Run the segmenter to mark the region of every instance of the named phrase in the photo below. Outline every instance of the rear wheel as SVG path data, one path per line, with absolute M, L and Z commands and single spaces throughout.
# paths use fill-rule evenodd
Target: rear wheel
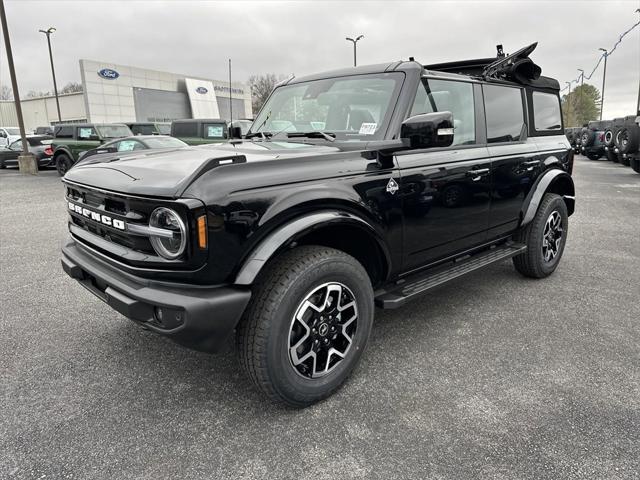
M 68 170 L 72 167 L 73 163 L 71 159 L 68 155 L 64 154 L 59 154 L 56 158 L 56 167 L 58 172 L 60 176 L 64 176 Z
M 515 241 L 527 244 L 527 249 L 524 253 L 513 258 L 513 262 L 516 270 L 525 276 L 535 278 L 545 278 L 554 272 L 558 265 L 563 253 L 568 231 L 568 215 L 566 205 L 562 197 L 556 194 L 545 194 L 534 218 L 528 225 L 514 236 Z
M 590 160 L 594 161 L 599 159 L 601 155 L 596 153 L 591 153 L 587 154 L 587 156 Z
M 283 254 L 274 260 L 259 277 L 254 287 L 251 301 L 237 330 L 236 341 L 240 362 L 257 387 L 273 400 L 297 407 L 308 406 L 332 394 L 347 378 L 359 360 L 369 337 L 373 320 L 373 290 L 367 272 L 357 260 L 341 251 L 319 246 L 302 246 Z

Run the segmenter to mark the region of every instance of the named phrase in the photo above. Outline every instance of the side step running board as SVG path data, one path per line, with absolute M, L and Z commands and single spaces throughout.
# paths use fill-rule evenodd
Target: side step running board
M 486 266 L 515 256 L 522 253 L 526 250 L 526 245 L 511 243 L 507 243 L 443 265 L 422 273 L 415 274 L 405 279 L 392 288 L 376 292 L 375 302 L 377 306 L 386 309 L 394 309 L 400 307 L 410 300 L 436 287 Z

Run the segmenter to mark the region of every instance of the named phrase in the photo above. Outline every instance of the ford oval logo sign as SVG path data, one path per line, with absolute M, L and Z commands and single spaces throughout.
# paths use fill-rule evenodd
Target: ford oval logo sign
M 198 87 L 197 89 L 196 87 L 196 92 L 200 94 L 204 94 L 208 93 L 208 89 L 204 87 Z
M 103 78 L 108 79 L 116 79 L 121 75 L 116 71 L 111 69 L 105 68 L 98 71 L 98 75 Z

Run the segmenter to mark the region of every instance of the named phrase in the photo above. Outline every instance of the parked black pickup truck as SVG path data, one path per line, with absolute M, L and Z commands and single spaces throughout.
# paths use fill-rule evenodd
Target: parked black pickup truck
M 302 408 L 331 394 L 345 381 L 364 351 L 373 324 L 374 308 L 398 308 L 426 291 L 493 263 L 512 258 L 516 269 L 525 276 L 541 279 L 553 273 L 560 261 L 568 234 L 568 217 L 574 212 L 573 154 L 563 131 L 558 82 L 543 76 L 528 55 L 535 45 L 510 56 L 426 66 L 411 60 L 353 68 L 289 80 L 276 87 L 244 140 L 158 152 L 145 151 L 96 155 L 64 176 L 70 236 L 62 251 L 62 266 L 69 275 L 117 311 L 153 331 L 200 350 L 217 350 L 235 329 L 240 363 L 258 387 L 273 399 Z

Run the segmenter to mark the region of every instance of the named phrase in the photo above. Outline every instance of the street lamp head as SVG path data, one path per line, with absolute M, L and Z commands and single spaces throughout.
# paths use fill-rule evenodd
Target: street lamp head
M 599 48 L 598 50 L 605 52 L 605 56 L 607 53 L 607 49 L 603 48 Z
M 46 30 L 39 30 L 40 33 L 45 33 L 43 34 L 49 35 L 57 30 L 53 27 L 50 27 Z
M 352 41 L 352 42 L 355 40 L 349 37 L 344 38 L 348 41 Z
M 577 70 L 583 73 L 584 73 L 584 70 L 580 68 L 577 69 Z
M 356 42 L 357 41 L 364 38 L 364 35 L 360 35 L 356 38 Z

